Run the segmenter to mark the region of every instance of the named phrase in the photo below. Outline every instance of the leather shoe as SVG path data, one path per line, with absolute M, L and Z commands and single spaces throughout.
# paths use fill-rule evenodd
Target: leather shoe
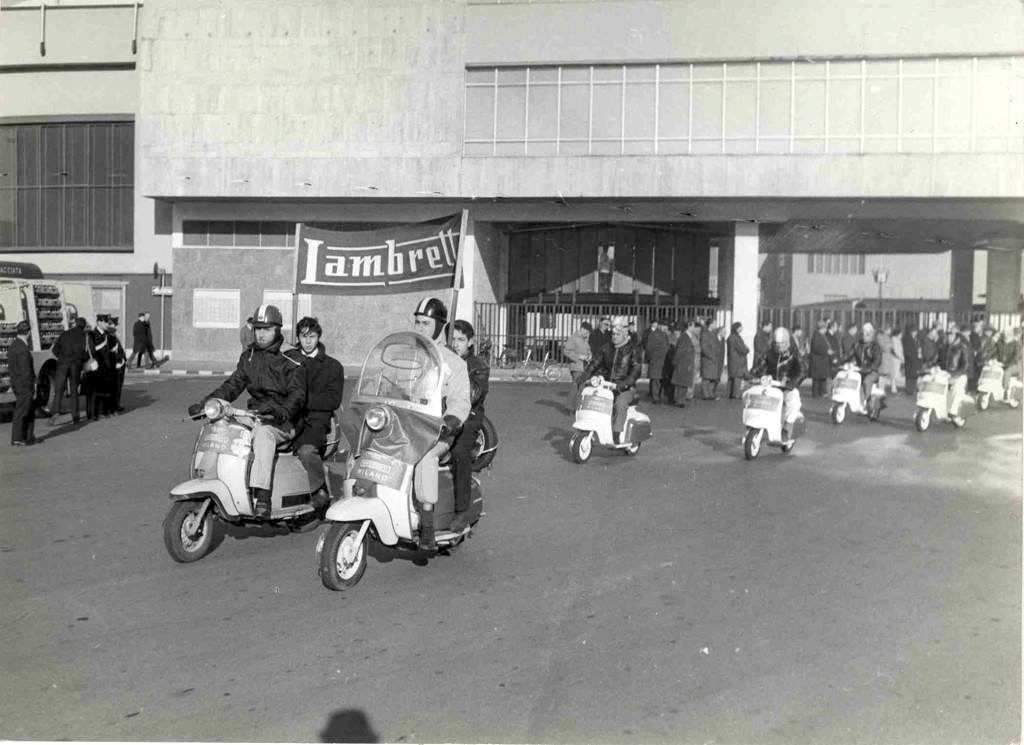
M 460 533 L 464 531 L 469 527 L 470 523 L 468 512 L 456 512 L 448 529 L 455 533 Z
M 254 510 L 255 515 L 259 517 L 270 517 L 272 512 L 272 503 L 270 490 L 262 488 L 253 488 Z

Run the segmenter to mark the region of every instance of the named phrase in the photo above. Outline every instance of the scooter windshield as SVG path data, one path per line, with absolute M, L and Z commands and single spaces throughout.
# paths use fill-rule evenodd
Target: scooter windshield
M 440 354 L 432 342 L 420 334 L 411 331 L 391 334 L 380 341 L 369 353 L 363 365 L 353 403 L 382 403 L 438 417 L 442 416 L 442 370 Z

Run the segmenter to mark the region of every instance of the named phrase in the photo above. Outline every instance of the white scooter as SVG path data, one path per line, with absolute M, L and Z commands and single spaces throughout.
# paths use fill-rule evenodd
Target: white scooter
M 747 461 L 757 458 L 763 443 L 779 447 L 785 453 L 790 453 L 795 445 L 798 428 L 802 427 L 804 418 L 802 413 L 791 414 L 791 420 L 786 422 L 787 438 L 782 437 L 783 423 L 782 419 L 784 398 L 783 383 L 768 376 L 762 376 L 758 382 L 743 393 L 743 404 L 742 421 L 746 429 L 743 439 L 744 454 Z
M 650 418 L 632 405 L 628 407 L 623 430 L 619 434 L 618 442 L 613 438 L 612 425 L 616 384 L 599 376 L 593 376 L 581 392 L 581 402 L 576 412 L 573 427 L 575 431 L 570 439 L 569 446 L 572 457 L 578 463 L 585 463 L 591 455 L 594 440 L 604 446 L 621 450 L 629 455 L 635 455 L 639 451 L 641 443 L 652 436 Z
M 415 486 L 415 467 L 440 439 L 443 423 L 443 378 L 440 354 L 432 341 L 414 332 L 400 332 L 386 336 L 368 354 L 347 412 L 358 420 L 359 430 L 343 485 L 343 497 L 331 505 L 324 518 L 331 524 L 320 535 L 316 547 L 318 572 L 325 587 L 338 591 L 354 586 L 365 573 L 369 540 L 410 552 L 431 552 L 425 539 L 426 512 Z M 437 503 L 433 505 L 431 518 L 437 553 L 445 553 L 467 539 L 482 515 L 483 502 L 478 479 L 472 475 L 468 526 L 457 532 L 450 529 L 454 511 L 453 476 L 446 467 L 438 472 Z
M 873 422 L 878 419 L 885 396 L 884 390 L 877 379 L 873 384 L 867 401 L 863 401 L 862 386 L 862 376 L 860 371 L 853 362 L 844 364 L 837 373 L 833 382 L 832 395 L 832 404 L 830 408 L 830 418 L 833 424 L 838 425 L 842 424 L 846 417 L 847 409 L 851 413 L 865 415 Z
M 965 424 L 965 420 L 960 416 L 952 416 L 948 410 L 948 397 L 951 379 L 948 373 L 940 368 L 932 367 L 919 381 L 916 403 L 917 408 L 914 420 L 916 429 L 922 433 L 928 429 L 933 418 L 951 421 L 955 427 L 962 428 Z
M 307 528 L 319 519 L 310 491 L 308 474 L 297 456 L 289 452 L 287 442 L 278 448 L 273 470 L 270 516 L 256 516 L 248 479 L 252 458 L 252 428 L 261 419 L 258 413 L 234 407 L 222 399 L 211 398 L 206 401 L 201 416 L 206 420 L 198 434 L 190 464 L 190 478 L 170 490 L 172 506 L 163 522 L 163 538 L 170 556 L 176 561 L 185 563 L 199 560 L 216 548 L 223 539 L 223 523 L 246 524 L 271 523 L 297 531 Z M 325 461 L 338 451 L 340 432 L 333 417 L 324 457 Z M 325 486 L 331 495 L 331 474 L 325 462 Z
M 1003 389 L 1004 369 L 1002 364 L 996 360 L 991 360 L 984 365 L 979 378 L 976 398 L 977 408 L 981 411 L 986 411 L 993 400 L 1001 401 L 1015 409 L 1020 406 L 1024 385 L 1016 376 L 1011 377 L 1008 388 Z

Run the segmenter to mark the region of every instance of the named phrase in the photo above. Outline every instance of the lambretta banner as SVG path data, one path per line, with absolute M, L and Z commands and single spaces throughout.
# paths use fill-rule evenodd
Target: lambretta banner
M 413 292 L 451 288 L 454 282 L 460 241 L 460 214 L 440 221 L 397 226 L 371 231 L 343 232 L 318 229 L 299 223 L 298 230 L 296 292 L 314 294 L 379 294 Z

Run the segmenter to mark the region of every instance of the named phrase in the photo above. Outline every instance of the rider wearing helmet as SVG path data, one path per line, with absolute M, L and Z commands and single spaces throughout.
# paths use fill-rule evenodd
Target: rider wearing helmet
M 626 321 L 621 317 L 616 317 L 612 323 L 611 342 L 601 346 L 584 370 L 582 378 L 584 381 L 595 375 L 600 375 L 616 385 L 613 407 L 613 442 L 618 443 L 620 434 L 624 428 L 628 409 L 636 398 L 635 386 L 641 370 L 640 350 L 630 339 Z
M 304 380 L 301 364 L 281 353 L 283 338 L 281 333 L 282 315 L 277 307 L 270 305 L 261 305 L 250 320 L 254 330 L 255 340 L 242 354 L 232 375 L 200 402 L 189 407 L 189 414 L 196 417 L 200 413 L 206 400 L 210 398 L 219 398 L 232 401 L 247 390 L 251 397 L 247 407 L 263 415 L 264 420 L 256 423 L 252 431 L 252 447 L 254 458 L 249 480 L 253 493 L 256 515 L 268 517 L 271 513 L 271 480 L 274 456 L 278 444 L 291 439 L 294 433 L 293 422 L 297 417 L 305 400 Z
M 344 388 L 344 368 L 340 362 L 327 354 L 325 346 L 321 341 L 323 330 L 317 318 L 305 317 L 297 323 L 296 332 L 300 346 L 287 351 L 285 355 L 302 365 L 304 382 L 305 400 L 297 425 L 297 434 L 293 442 L 296 455 L 307 471 L 314 504 L 318 510 L 325 510 L 330 500 L 326 491 L 322 456 L 331 427 L 331 419 L 337 409 L 341 406 Z
M 444 423 L 439 441 L 427 453 L 416 466 L 414 475 L 416 492 L 422 505 L 420 532 L 422 547 L 428 550 L 435 548 L 433 510 L 438 498 L 437 489 L 438 458 L 449 449 L 453 439 L 469 416 L 471 409 L 469 378 L 465 361 L 445 345 L 444 330 L 448 322 L 448 312 L 443 302 L 435 297 L 419 301 L 413 315 L 413 330 L 430 339 L 438 350 L 442 368 L 443 419 Z
M 941 349 L 939 364 L 950 376 L 950 380 L 947 401 L 947 408 L 950 420 L 961 424 L 963 420 L 959 415 L 961 403 L 966 393 L 971 367 L 969 340 L 960 334 L 956 322 L 951 322 L 948 326 L 945 346 Z
M 878 381 L 883 353 L 880 345 L 876 339 L 874 326 L 869 322 L 862 324 L 860 337 L 846 358 L 843 362 L 853 362 L 860 370 L 862 377 L 863 400 L 867 400 L 874 384 Z
M 779 326 L 773 330 L 771 346 L 755 367 L 753 375 L 758 376 L 769 376 L 783 384 L 784 397 L 783 406 L 783 419 L 782 440 L 787 443 L 797 436 L 797 425 L 803 422 L 801 399 L 798 386 L 805 374 L 798 350 L 792 345 L 789 332 L 785 327 Z

